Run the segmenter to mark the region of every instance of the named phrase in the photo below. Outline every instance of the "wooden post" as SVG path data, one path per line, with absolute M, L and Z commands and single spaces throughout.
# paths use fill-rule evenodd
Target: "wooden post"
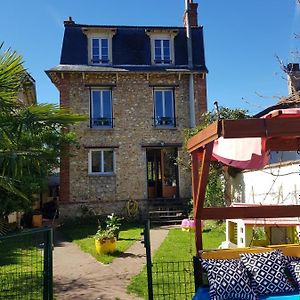
M 193 205 L 194 209 L 196 206 L 196 200 L 198 187 L 199 179 L 199 162 L 198 153 L 200 153 L 196 150 L 197 151 L 192 152 L 191 157 L 192 155 L 192 189 Z M 195 214 L 195 209 L 194 212 Z
M 203 153 L 203 159 L 202 157 L 200 176 L 199 175 L 199 161 L 197 157 L 196 158 L 197 153 L 192 155 L 193 161 L 192 169 L 193 179 L 193 195 L 194 211 L 195 231 L 196 253 L 198 257 L 199 250 L 203 249 L 202 237 L 201 220 L 201 211 L 203 208 L 205 197 L 207 181 L 208 181 L 209 169 L 212 154 L 213 146 L 213 141 L 205 146 Z

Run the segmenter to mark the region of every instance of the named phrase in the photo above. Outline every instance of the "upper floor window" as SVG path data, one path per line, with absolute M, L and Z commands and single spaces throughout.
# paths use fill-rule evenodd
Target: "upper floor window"
M 109 39 L 107 38 L 92 38 L 91 41 L 92 45 L 91 46 L 91 55 L 92 63 L 95 64 L 108 64 L 109 62 Z
M 114 153 L 113 149 L 96 149 L 94 150 L 90 150 L 89 155 L 89 174 L 114 174 L 115 167 L 114 166 L 115 161 L 114 157 Z
M 91 90 L 91 115 L 90 113 L 91 118 L 90 123 L 92 128 L 112 128 L 113 126 L 112 109 L 112 91 L 109 89 L 95 89 Z
M 154 53 L 155 57 L 154 58 L 154 62 L 157 64 L 170 64 L 171 62 L 170 39 L 155 39 L 154 42 Z
M 161 64 L 159 65 L 168 64 L 174 64 L 175 62 L 174 39 L 177 34 L 178 34 L 178 30 L 156 29 L 148 29 L 147 28 L 146 33 L 150 38 L 151 48 L 151 60 L 152 64 Z
M 175 117 L 173 89 L 155 89 L 154 92 L 154 125 L 157 127 L 174 127 L 176 126 Z
M 116 33 L 116 28 L 99 28 L 83 27 L 82 30 L 86 36 L 88 41 L 88 64 L 95 65 L 110 65 L 113 63 L 112 59 L 112 55 L 113 37 Z

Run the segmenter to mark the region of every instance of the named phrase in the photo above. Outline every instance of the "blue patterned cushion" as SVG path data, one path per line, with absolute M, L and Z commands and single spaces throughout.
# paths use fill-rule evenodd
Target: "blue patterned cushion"
M 288 263 L 288 268 L 292 275 L 295 281 L 298 285 L 298 286 L 300 290 L 300 260 L 294 260 L 296 261 L 292 261 Z
M 300 257 L 292 256 L 284 256 L 287 263 L 294 261 L 300 261 Z
M 281 251 L 275 250 L 275 251 L 259 253 L 245 253 L 240 255 L 241 260 L 251 275 L 251 279 L 253 287 L 255 291 L 258 295 L 266 295 L 274 293 L 274 294 L 290 292 L 294 291 L 293 286 L 289 282 L 287 277 L 284 272 L 286 261 Z
M 251 286 L 250 280 L 247 274 L 247 272 L 240 260 L 216 260 L 213 259 L 209 260 L 203 260 L 202 263 L 204 269 L 206 270 L 210 288 L 209 292 L 211 300 L 255 300 L 256 296 Z

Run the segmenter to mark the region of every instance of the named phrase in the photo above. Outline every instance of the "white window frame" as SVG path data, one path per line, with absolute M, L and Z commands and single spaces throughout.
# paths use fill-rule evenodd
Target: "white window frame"
M 153 52 L 154 58 L 154 63 L 157 64 L 167 64 L 169 65 L 173 63 L 172 56 L 171 42 L 170 38 L 155 38 L 154 41 L 154 48 Z M 165 40 L 169 41 L 169 58 L 170 58 L 168 62 L 165 61 L 165 55 L 163 43 Z M 155 56 L 155 42 L 158 41 L 160 42 L 160 62 L 158 62 Z
M 115 152 L 113 148 L 99 148 L 95 149 L 91 149 L 89 152 L 88 157 L 88 174 L 91 175 L 114 175 L 115 173 L 116 168 L 115 167 Z M 105 151 L 109 151 L 113 153 L 113 171 L 111 172 L 105 172 L 104 169 L 104 153 Z M 100 152 L 101 154 L 101 171 L 99 172 L 92 172 L 92 153 L 95 152 Z
M 155 127 L 160 128 L 174 128 L 176 127 L 175 108 L 175 97 L 174 95 L 175 93 L 173 88 L 154 88 L 153 91 L 153 109 L 154 121 Z M 163 92 L 162 95 L 162 102 L 163 116 L 161 117 L 167 117 L 165 114 L 165 108 L 166 104 L 165 99 L 165 93 L 163 93 L 167 91 L 170 91 L 172 96 L 172 123 L 174 123 L 170 125 L 166 125 L 156 124 L 156 117 L 157 119 L 156 110 L 156 97 L 155 93 L 158 92 Z
M 96 65 L 108 65 L 111 63 L 111 59 L 110 50 L 111 49 L 110 40 L 108 36 L 94 36 L 90 38 L 90 49 L 91 53 L 90 54 L 90 58 L 91 64 Z M 107 40 L 108 46 L 108 61 L 104 62 L 102 62 L 102 40 L 105 40 L 103 39 Z M 99 44 L 99 61 L 97 62 L 93 61 L 93 56 L 94 58 L 93 51 L 93 40 L 98 40 Z
M 93 128 L 113 128 L 114 124 L 113 123 L 113 96 L 112 89 L 110 88 L 92 88 L 90 91 L 90 127 Z M 103 104 L 103 93 L 104 91 L 108 91 L 110 92 L 111 104 L 111 114 L 110 119 L 111 125 L 103 125 L 95 126 L 93 123 L 93 115 L 94 109 L 93 104 L 94 106 L 93 96 L 93 92 L 98 92 L 96 91 L 100 92 L 100 116 L 98 117 L 102 118 L 104 117 Z

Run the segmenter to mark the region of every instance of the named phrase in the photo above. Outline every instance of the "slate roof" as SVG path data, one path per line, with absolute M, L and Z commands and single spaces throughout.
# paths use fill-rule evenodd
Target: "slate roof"
M 116 33 L 112 39 L 112 57 L 113 65 L 109 67 L 115 69 L 124 69 L 128 71 L 143 70 L 155 71 L 159 70 L 164 71 L 172 69 L 176 70 L 188 68 L 187 46 L 187 39 L 184 27 L 170 27 L 148 26 L 112 26 L 73 24 L 66 24 L 65 29 L 61 54 L 60 65 L 79 66 L 88 66 L 88 43 L 86 35 L 83 33 L 82 28 L 112 28 L 116 29 Z M 160 66 L 151 64 L 151 55 L 150 38 L 144 31 L 148 29 L 171 30 L 177 30 L 178 33 L 174 39 L 175 60 L 175 64 L 170 66 Z M 203 32 L 202 27 L 192 28 L 193 62 L 193 70 L 208 72 L 205 64 L 203 38 Z M 94 71 L 90 68 L 103 68 L 103 66 L 89 66 L 89 70 Z M 53 69 L 61 68 L 59 66 Z M 69 70 L 73 69 L 69 66 Z

